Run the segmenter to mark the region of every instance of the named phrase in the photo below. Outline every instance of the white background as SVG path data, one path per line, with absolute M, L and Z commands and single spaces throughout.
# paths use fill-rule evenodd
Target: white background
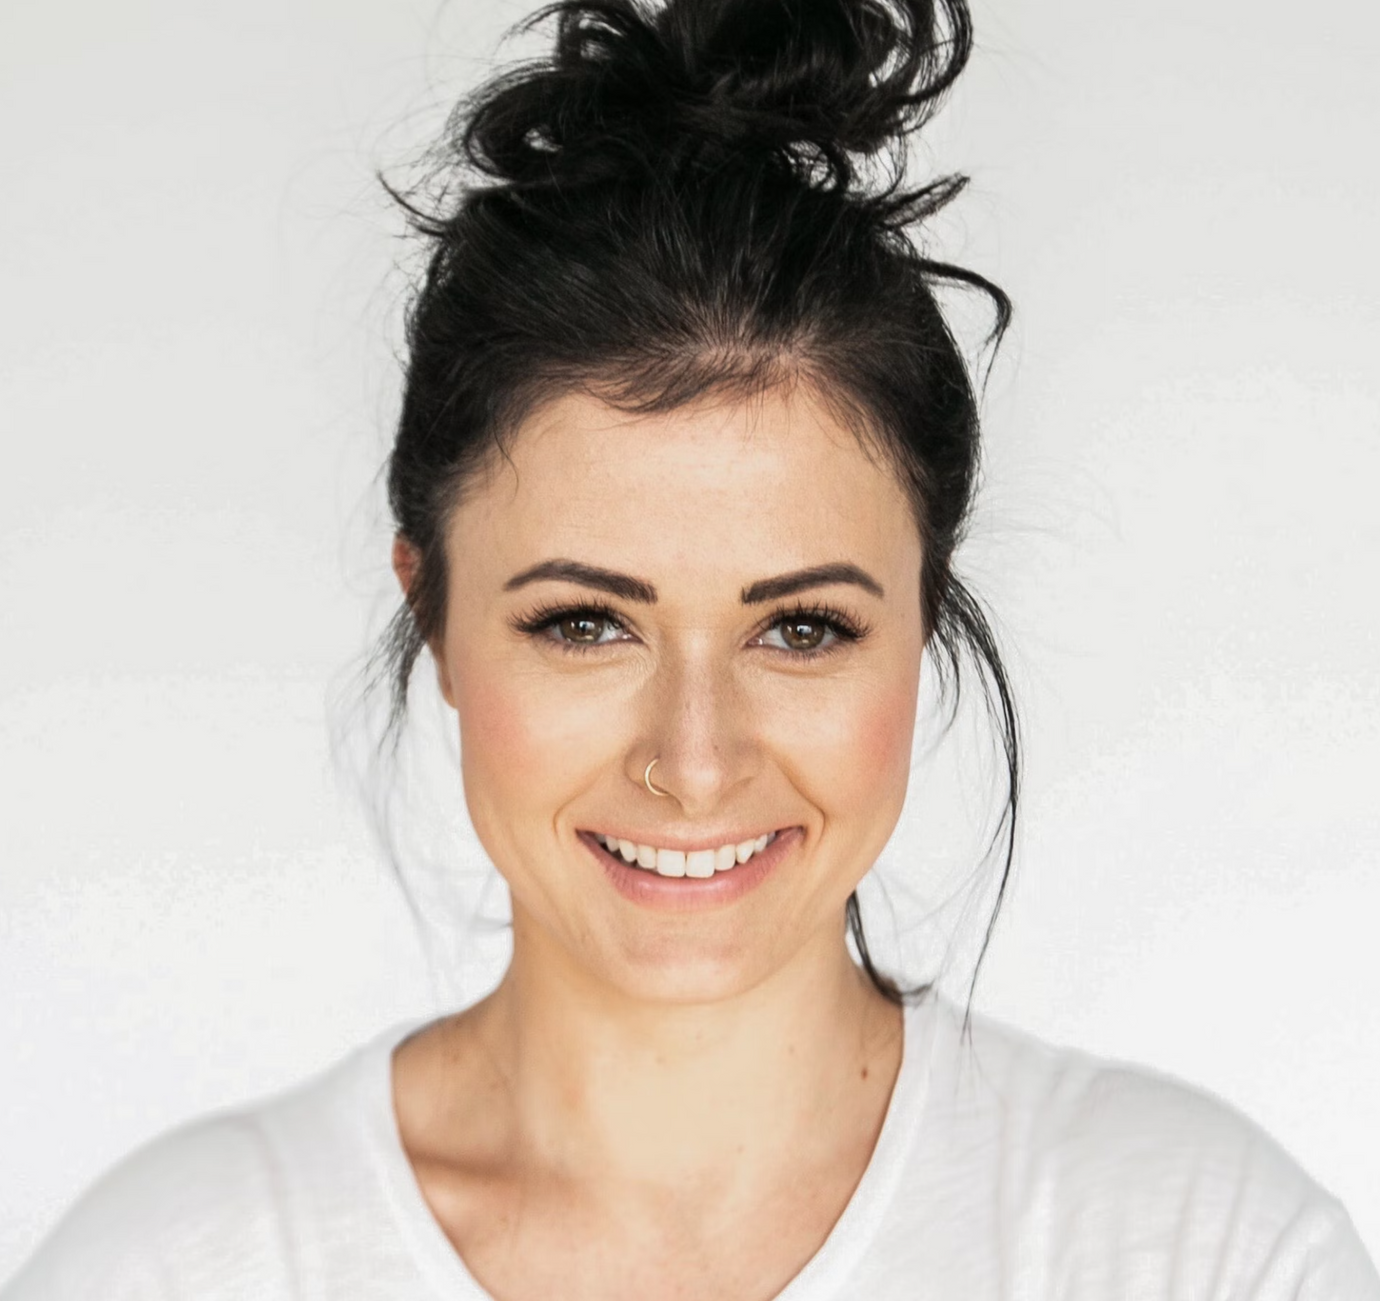
M 81 1187 L 134 1145 L 182 1119 L 294 1083 L 387 1024 L 477 993 L 497 968 L 503 940 L 471 935 L 461 890 L 431 891 L 435 974 L 330 751 L 328 703 L 393 600 L 377 471 L 396 409 L 404 250 L 371 169 L 403 164 L 529 6 L 458 0 L 242 0 L 232 5 L 5 2 L 0 21 L 0 1267 L 3 1278 Z M 939 250 L 991 274 L 1015 296 L 1020 317 L 988 391 L 988 489 L 963 565 L 997 612 L 1026 713 L 1030 778 L 1019 868 L 979 981 L 975 1006 L 1056 1041 L 1149 1064 L 1216 1092 L 1260 1122 L 1347 1205 L 1371 1251 L 1380 1249 L 1380 864 L 1376 482 L 1380 480 L 1380 195 L 1374 169 L 1380 10 L 1356 0 L 1308 14 L 1280 0 L 983 0 L 975 11 L 981 50 L 927 144 L 932 164 L 971 172 L 974 187 L 935 227 Z M 986 808 L 962 726 L 916 766 L 915 795 L 885 861 L 916 974 L 940 956 L 910 923 L 977 861 L 957 808 Z M 481 878 L 477 847 L 436 835 L 453 877 Z M 453 807 L 459 784 L 433 765 L 433 788 Z M 989 893 L 967 912 L 967 933 L 980 929 Z

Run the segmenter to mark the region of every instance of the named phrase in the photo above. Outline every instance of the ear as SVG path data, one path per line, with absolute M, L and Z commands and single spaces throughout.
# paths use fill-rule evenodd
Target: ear
M 420 568 L 420 554 L 414 545 L 400 533 L 396 533 L 394 538 L 391 557 L 393 570 L 400 584 L 405 598 L 410 602 L 413 585 Z
M 412 604 L 412 593 L 421 568 L 421 555 L 417 548 L 403 534 L 397 533 L 394 538 L 392 549 L 392 566 L 406 599 Z M 443 647 L 435 641 L 429 641 L 428 645 L 437 670 L 439 688 L 445 700 L 452 708 L 456 707 L 450 679 L 449 669 L 443 653 Z

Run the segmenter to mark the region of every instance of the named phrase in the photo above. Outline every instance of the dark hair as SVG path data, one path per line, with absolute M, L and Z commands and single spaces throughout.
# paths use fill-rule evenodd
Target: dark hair
M 943 687 L 958 691 L 963 652 L 973 655 L 1002 743 L 1008 798 L 992 844 L 1007 829 L 1002 879 L 977 965 L 986 951 L 1012 866 L 1019 784 L 1019 730 L 1010 685 L 987 616 L 950 564 L 972 503 L 980 455 L 975 385 L 934 294 L 943 284 L 980 290 L 996 311 L 989 343 L 998 343 L 1012 312 L 1006 295 L 978 273 L 926 257 L 907 232 L 957 195 L 967 178 L 952 175 L 904 189 L 906 138 L 930 118 L 968 59 L 973 34 L 965 0 L 672 0 L 657 8 L 634 0 L 561 0 L 521 25 L 556 22 L 552 55 L 499 73 L 458 106 L 432 155 L 430 202 L 385 184 L 426 246 L 429 261 L 406 316 L 406 386 L 387 480 L 396 529 L 421 556 L 414 585 L 384 634 L 374 660 L 392 684 L 388 732 L 397 740 L 416 656 L 445 626 L 447 521 L 468 484 L 540 400 L 579 388 L 638 412 L 671 409 L 705 395 L 747 396 L 782 382 L 805 382 L 848 415 L 865 446 L 886 458 L 909 493 L 924 553 L 918 598 Z M 867 976 L 893 1002 L 910 995 L 873 965 L 856 894 L 847 901 L 847 923 Z

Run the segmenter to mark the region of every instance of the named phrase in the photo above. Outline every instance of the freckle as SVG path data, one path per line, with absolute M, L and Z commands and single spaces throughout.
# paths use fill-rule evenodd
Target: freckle
M 864 1065 L 861 1070 L 861 1079 L 866 1080 L 869 1074 L 868 1067 Z

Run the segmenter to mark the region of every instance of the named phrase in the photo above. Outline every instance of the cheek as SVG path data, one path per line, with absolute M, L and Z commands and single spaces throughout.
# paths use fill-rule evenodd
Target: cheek
M 508 665 L 457 664 L 454 693 L 460 731 L 465 790 L 477 831 L 482 818 L 491 828 L 496 817 L 516 829 L 515 814 L 544 810 L 547 816 L 596 775 L 616 742 L 595 699 L 585 699 L 545 674 L 524 675 Z M 522 824 L 535 825 L 524 815 Z
M 541 752 L 535 716 L 515 684 L 501 675 L 462 670 L 459 676 L 460 685 L 454 693 L 466 764 L 478 770 L 492 770 L 496 775 L 521 769 Z
M 898 770 L 909 772 L 915 720 L 916 690 L 907 691 L 898 691 L 882 699 L 862 721 L 860 742 L 871 765 L 876 771 L 893 774 Z
M 909 778 L 918 689 L 906 674 L 858 685 L 858 689 L 815 701 L 813 709 L 796 708 L 781 715 L 793 723 L 789 735 L 778 736 L 777 748 L 782 757 L 789 755 L 795 782 L 830 820 L 841 823 L 871 822 L 900 808 Z
M 856 712 L 847 731 L 840 737 L 841 767 L 846 768 L 846 780 L 851 790 L 871 792 L 867 803 L 875 804 L 878 794 L 899 784 L 903 789 L 909 774 L 916 703 L 916 690 L 898 687 L 871 696 Z

